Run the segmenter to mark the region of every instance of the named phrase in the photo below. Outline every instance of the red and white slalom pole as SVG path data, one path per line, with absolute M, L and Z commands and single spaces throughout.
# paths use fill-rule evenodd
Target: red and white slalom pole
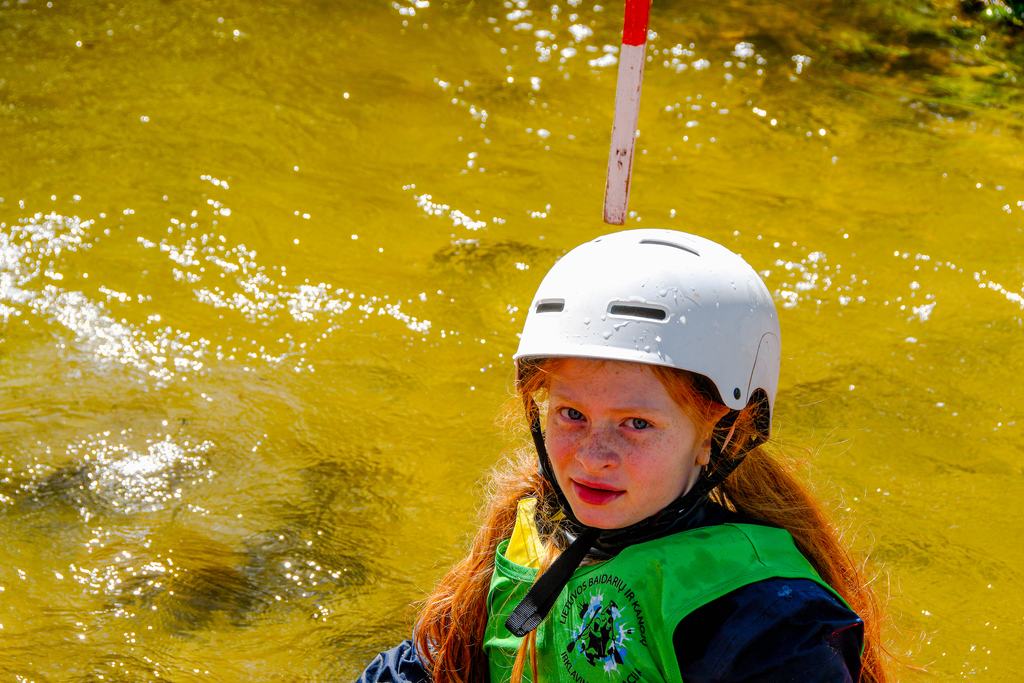
M 622 45 L 620 52 L 614 117 L 608 165 L 604 209 L 604 221 L 609 224 L 624 225 L 627 213 L 633 157 L 638 119 L 650 5 L 651 0 L 626 0 Z

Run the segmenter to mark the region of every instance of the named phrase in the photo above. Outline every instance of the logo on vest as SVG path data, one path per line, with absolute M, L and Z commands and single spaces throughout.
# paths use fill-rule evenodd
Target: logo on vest
M 573 588 L 561 610 L 560 622 L 570 628 L 570 638 L 561 657 L 562 663 L 572 680 L 581 682 L 593 679 L 593 674 L 586 675 L 588 671 L 600 670 L 607 675 L 618 674 L 625 683 L 634 683 L 642 678 L 641 671 L 635 668 L 637 662 L 630 660 L 630 651 L 635 645 L 646 646 L 646 627 L 634 593 L 619 576 L 600 574 Z

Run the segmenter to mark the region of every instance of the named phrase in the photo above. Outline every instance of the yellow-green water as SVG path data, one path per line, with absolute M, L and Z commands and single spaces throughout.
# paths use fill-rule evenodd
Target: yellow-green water
M 163 2 L 111 3 L 0 1 L 0 672 L 6 680 L 348 680 L 378 651 L 407 636 L 415 602 L 466 546 L 484 473 L 519 436 L 498 426 L 522 312 L 543 272 L 565 249 L 609 229 L 599 221 L 616 69 L 605 47 L 617 44 L 622 5 L 590 2 Z M 887 636 L 894 650 L 942 680 L 1014 681 L 1024 665 L 1021 551 L 1024 213 L 1020 61 L 1014 35 L 940 1 L 925 3 L 655 3 L 629 226 L 665 226 L 699 232 L 741 251 L 765 277 L 781 308 L 784 361 L 777 430 L 781 443 L 808 461 L 811 482 L 881 572 L 877 588 L 890 596 Z M 899 680 L 930 679 L 898 668 Z

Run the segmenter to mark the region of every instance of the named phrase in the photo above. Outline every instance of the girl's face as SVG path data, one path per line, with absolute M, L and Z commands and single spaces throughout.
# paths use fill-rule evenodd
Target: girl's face
M 709 455 L 700 429 L 675 401 L 648 366 L 630 362 L 577 359 L 561 360 L 550 380 L 546 432 L 546 443 L 555 477 L 580 523 L 605 530 L 629 526 L 661 510 L 693 485 Z

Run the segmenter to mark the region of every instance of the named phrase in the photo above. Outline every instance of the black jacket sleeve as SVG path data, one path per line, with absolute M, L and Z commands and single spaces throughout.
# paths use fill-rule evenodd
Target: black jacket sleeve
M 356 683 L 430 683 L 432 679 L 421 663 L 411 640 L 406 640 L 390 650 L 378 654 L 364 671 Z
M 863 624 L 859 617 L 820 585 L 810 580 L 770 579 L 745 586 L 704 606 L 687 616 L 676 628 L 674 643 L 682 677 L 688 683 L 752 683 L 756 682 L 843 683 L 855 681 L 859 678 Z

